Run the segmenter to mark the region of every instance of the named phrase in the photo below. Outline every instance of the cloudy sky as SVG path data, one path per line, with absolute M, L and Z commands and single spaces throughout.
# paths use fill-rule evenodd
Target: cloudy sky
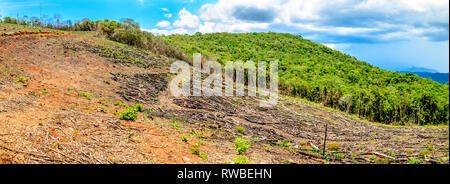
M 411 67 L 420 67 L 429 68 L 439 72 L 449 72 L 449 0 L 290 0 L 185 0 L 163 1 L 141 0 L 82 0 L 74 1 L 50 0 L 46 1 L 26 0 L 18 1 L 0 0 L 0 16 L 41 16 L 50 18 L 57 14 L 67 19 L 80 20 L 87 17 L 94 20 L 107 18 L 114 20 L 119 20 L 123 18 L 132 18 L 141 23 L 141 27 L 156 34 L 191 34 L 197 32 L 209 33 L 214 32 L 264 32 L 268 31 L 299 34 L 306 38 L 352 55 L 362 60 L 385 69 L 394 70 L 401 70 Z

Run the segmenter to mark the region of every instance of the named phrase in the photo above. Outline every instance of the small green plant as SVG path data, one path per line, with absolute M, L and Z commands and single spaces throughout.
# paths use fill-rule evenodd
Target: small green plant
M 110 85 L 111 84 L 109 80 L 104 80 L 104 83 Z
M 25 77 L 22 76 L 18 78 L 13 81 L 15 83 L 20 83 L 25 86 L 28 84 L 28 79 Z
M 328 146 L 328 150 L 336 152 L 340 150 L 340 148 L 341 148 L 339 143 L 334 142 L 334 143 L 329 144 Z
M 345 155 L 337 153 L 336 153 L 333 155 L 337 158 L 341 158 L 339 159 L 345 158 Z
M 143 112 L 144 110 L 144 108 L 142 104 L 137 104 L 134 106 L 138 112 Z
M 43 89 L 45 90 L 41 91 L 41 95 L 44 96 L 51 93 L 50 92 L 48 89 Z
M 188 142 L 188 138 L 184 135 L 183 134 L 182 141 L 186 143 Z
M 377 165 L 378 164 L 388 164 L 390 160 L 388 159 L 390 158 L 384 158 L 382 159 L 378 159 L 375 161 Z
M 171 126 L 177 129 L 181 128 L 180 127 L 180 126 L 177 122 L 173 121 L 175 122 L 171 123 Z
M 79 91 L 78 96 L 88 98 L 86 99 L 90 100 L 92 99 L 92 95 L 86 92 L 80 92 Z
M 249 164 L 251 161 L 252 160 L 248 158 L 243 155 L 239 155 L 235 157 L 234 162 L 236 164 Z
M 235 128 L 238 133 L 243 134 L 245 133 L 245 128 L 241 126 L 236 126 Z
M 253 139 L 253 142 L 257 143 L 258 141 L 259 143 L 259 138 L 257 137 Z
M 98 101 L 98 103 L 108 106 L 109 102 L 109 100 L 107 99 L 99 98 Z
M 119 106 L 127 108 L 128 106 L 122 102 L 120 101 L 118 101 L 114 103 L 115 106 Z
M 204 154 L 200 154 L 199 157 L 204 160 L 206 160 L 208 157 L 208 155 Z
M 128 108 L 127 110 L 120 113 L 120 119 L 125 120 L 129 120 L 133 121 L 137 119 L 138 119 L 137 112 L 136 108 L 132 107 Z
M 286 148 L 290 150 L 291 148 L 290 144 L 290 140 L 289 139 L 285 139 L 282 141 L 278 141 L 276 145 L 280 146 L 281 147 Z
M 408 163 L 409 164 L 420 164 L 422 160 L 414 157 L 410 157 Z
M 200 149 L 198 148 L 198 144 L 194 144 L 193 148 L 192 146 L 191 148 L 192 149 L 190 149 L 192 154 L 200 156 Z
M 241 155 L 245 153 L 250 146 L 248 138 L 242 139 L 244 138 L 236 138 L 234 142 L 235 144 L 236 149 L 239 155 Z
M 269 145 L 268 145 L 263 149 L 267 152 L 271 152 L 270 151 L 271 146 Z

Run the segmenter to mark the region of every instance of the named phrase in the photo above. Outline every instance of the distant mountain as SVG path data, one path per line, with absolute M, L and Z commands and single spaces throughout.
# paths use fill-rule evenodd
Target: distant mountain
M 432 79 L 432 80 L 437 82 L 443 84 L 447 83 L 449 80 L 449 73 L 438 73 L 420 72 L 411 72 L 419 76 L 424 78 L 428 78 Z M 410 73 L 408 72 L 400 72 L 403 73 Z
M 401 73 L 410 73 L 408 72 L 417 73 L 438 73 L 438 71 L 435 71 L 437 70 L 421 67 L 412 67 L 408 68 L 400 69 Z

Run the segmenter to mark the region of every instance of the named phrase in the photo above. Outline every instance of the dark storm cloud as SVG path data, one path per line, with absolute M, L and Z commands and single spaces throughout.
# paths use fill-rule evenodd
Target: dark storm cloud
M 237 19 L 246 21 L 261 22 L 270 22 L 276 17 L 276 13 L 272 10 L 266 9 L 260 9 L 252 7 L 236 6 L 235 6 L 232 15 Z

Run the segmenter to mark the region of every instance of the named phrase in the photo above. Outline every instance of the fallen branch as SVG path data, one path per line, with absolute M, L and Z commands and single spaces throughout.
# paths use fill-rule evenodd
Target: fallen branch
M 361 155 L 376 155 L 380 157 L 392 159 L 390 160 L 397 160 L 397 158 L 390 156 L 380 153 L 376 152 L 370 152 L 366 153 L 359 154 Z
M 305 151 L 298 150 L 297 153 L 299 153 L 299 154 L 311 157 L 322 159 L 326 158 L 325 157 L 321 155 L 314 154 L 307 152 L 303 152 Z

